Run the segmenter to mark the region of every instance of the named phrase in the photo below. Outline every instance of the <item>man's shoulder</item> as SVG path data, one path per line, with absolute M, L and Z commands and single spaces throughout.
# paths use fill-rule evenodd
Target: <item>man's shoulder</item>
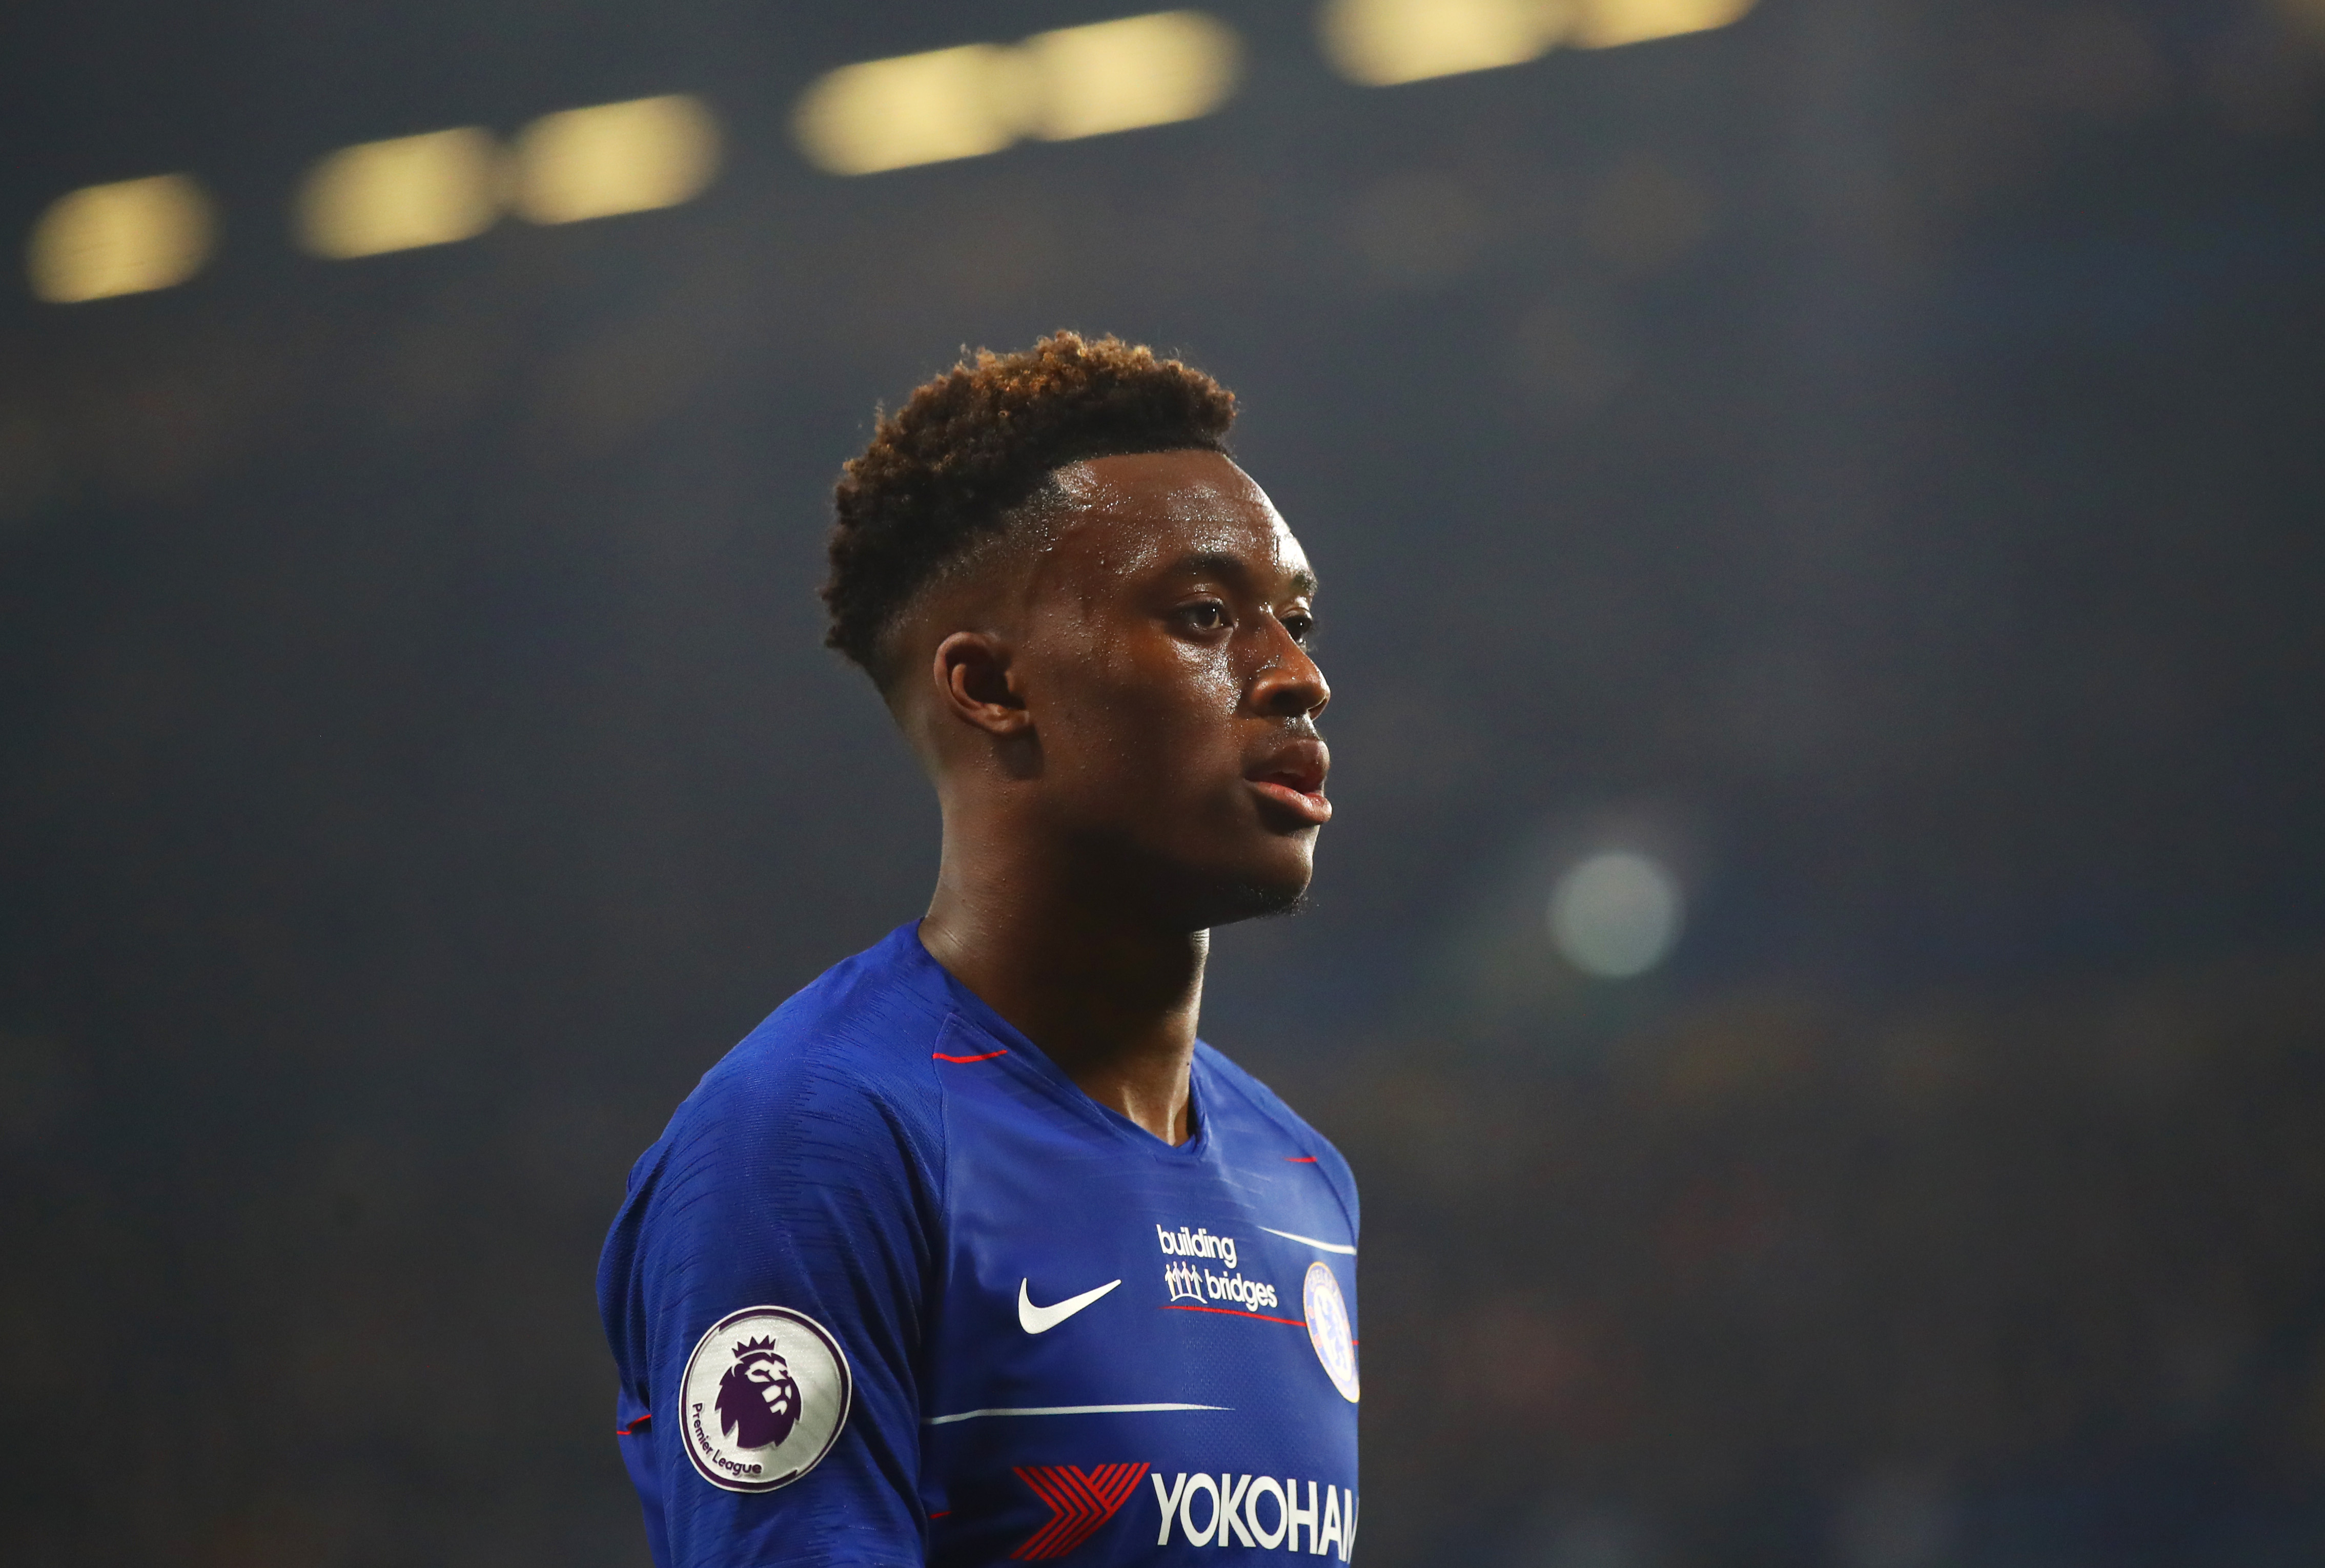
M 939 1089 L 930 1055 L 950 1010 L 931 993 L 911 961 L 918 938 L 908 926 L 870 949 L 836 964 L 778 1007 L 709 1070 L 673 1118 L 670 1134 L 679 1137 L 710 1124 L 786 1117 L 838 1101 L 878 1102 L 915 1122 L 931 1114 Z
M 1268 1141 L 1281 1158 L 1310 1166 L 1322 1176 L 1344 1212 L 1352 1239 L 1360 1225 L 1360 1199 L 1353 1171 L 1335 1146 L 1265 1084 L 1207 1042 L 1197 1042 L 1198 1061 L 1216 1092 L 1207 1113 L 1218 1117 L 1230 1130 L 1251 1130 Z
M 1208 1042 L 1198 1041 L 1197 1055 L 1213 1081 L 1227 1090 L 1238 1103 L 1237 1108 L 1288 1143 L 1301 1146 L 1300 1152 L 1316 1155 L 1345 1169 L 1345 1165 L 1333 1145 L 1269 1085 Z
M 946 1024 L 944 1001 L 894 937 L 825 973 L 775 1010 L 708 1071 L 635 1165 L 600 1262 L 600 1302 L 618 1338 L 638 1313 L 692 1312 L 704 1280 L 734 1289 L 709 1315 L 773 1297 L 744 1293 L 755 1269 L 812 1266 L 818 1278 L 838 1278 L 849 1248 L 885 1249 L 931 1223 L 946 1180 L 941 1100 L 929 1053 Z M 709 1319 L 690 1320 L 681 1336 L 690 1344 Z M 900 936 L 918 948 L 909 927 Z

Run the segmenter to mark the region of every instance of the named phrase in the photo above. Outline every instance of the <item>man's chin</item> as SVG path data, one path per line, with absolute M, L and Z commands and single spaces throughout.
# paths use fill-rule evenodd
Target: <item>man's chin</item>
M 1286 896 L 1280 890 L 1264 893 L 1264 902 L 1253 908 L 1240 918 L 1293 918 L 1305 913 L 1311 906 L 1310 890 L 1305 887 Z
M 1285 852 L 1286 846 L 1277 842 L 1264 847 L 1276 853 L 1246 853 L 1204 860 L 1192 857 L 1150 862 L 1151 881 L 1140 877 L 1157 901 L 1152 906 L 1173 925 L 1193 931 L 1258 918 L 1296 914 L 1307 904 L 1312 865 L 1307 854 Z
M 1296 881 L 1265 881 L 1252 879 L 1238 881 L 1221 890 L 1220 904 L 1222 912 L 1208 923 L 1213 927 L 1252 919 L 1296 916 L 1309 908 L 1310 879 L 1303 875 Z

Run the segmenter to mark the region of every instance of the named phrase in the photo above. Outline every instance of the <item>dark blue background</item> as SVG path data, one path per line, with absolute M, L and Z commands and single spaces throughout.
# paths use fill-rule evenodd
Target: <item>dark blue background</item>
M 1222 5 L 1249 58 L 1239 95 L 1201 123 L 848 181 L 815 174 L 788 139 L 796 94 L 836 63 L 1115 15 L 1054 5 L 108 4 L 17 5 L 0 25 L 0 235 L 79 184 L 184 169 L 219 199 L 222 248 L 185 288 L 68 309 L 0 289 L 0 1554 L 12 1563 L 638 1563 L 644 1558 L 603 1416 L 611 1383 L 588 1284 L 624 1167 L 702 1069 L 792 988 L 919 909 L 933 869 L 934 809 L 865 684 L 817 646 L 827 487 L 873 417 L 958 352 L 1071 325 L 1180 349 L 1242 394 L 1239 447 L 1321 567 L 1338 803 L 1311 915 L 1220 935 L 1206 1031 L 1342 1142 L 1366 1188 L 1366 1557 L 1533 1565 L 2282 1563 L 2325 1549 L 2325 31 L 2262 0 L 2094 5 L 1773 0 L 1726 32 L 1376 91 L 1329 73 L 1305 4 Z M 298 254 L 286 232 L 300 171 L 342 143 L 670 90 L 702 95 L 727 136 L 718 182 L 684 208 L 340 264 Z M 1557 867 L 1599 842 L 1648 844 L 1681 874 L 1690 918 L 1670 964 L 1634 982 L 1586 982 L 1552 954 L 1540 913 Z

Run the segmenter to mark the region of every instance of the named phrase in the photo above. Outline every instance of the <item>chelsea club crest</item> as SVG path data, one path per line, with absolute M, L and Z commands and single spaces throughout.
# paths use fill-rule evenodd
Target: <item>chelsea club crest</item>
M 1302 1293 L 1305 1321 L 1311 1341 L 1322 1366 L 1338 1391 L 1349 1402 L 1359 1400 L 1359 1385 L 1352 1330 L 1344 1297 L 1333 1271 L 1324 1261 L 1311 1262 L 1305 1275 Z

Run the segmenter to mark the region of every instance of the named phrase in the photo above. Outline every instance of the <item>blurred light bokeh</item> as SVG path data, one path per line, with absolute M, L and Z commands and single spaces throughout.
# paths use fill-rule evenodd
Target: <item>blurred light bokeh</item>
M 0 1386 L 10 1400 L 0 1563 L 643 1568 L 589 1283 L 626 1167 L 702 1070 L 796 985 L 919 910 L 934 868 L 934 807 L 866 687 L 818 646 L 828 486 L 874 415 L 960 351 L 1074 326 L 1181 351 L 1242 394 L 1238 449 L 1320 565 L 1337 804 L 1311 913 L 1219 935 L 1205 1028 L 1342 1144 L 1365 1185 L 1366 1563 L 1562 1568 L 2270 1565 L 2325 1561 L 2325 53 L 2315 0 L 1338 0 L 1144 12 L 1044 4 L 563 7 L 515 0 L 211 7 L 30 0 L 0 19 L 0 226 L 15 259 L 0 291 Z
M 88 187 L 59 198 L 36 221 L 26 246 L 26 275 L 34 298 L 49 303 L 71 304 L 173 287 L 191 278 L 207 260 L 212 243 L 212 220 L 208 199 L 198 184 L 183 175 L 159 175 Z

